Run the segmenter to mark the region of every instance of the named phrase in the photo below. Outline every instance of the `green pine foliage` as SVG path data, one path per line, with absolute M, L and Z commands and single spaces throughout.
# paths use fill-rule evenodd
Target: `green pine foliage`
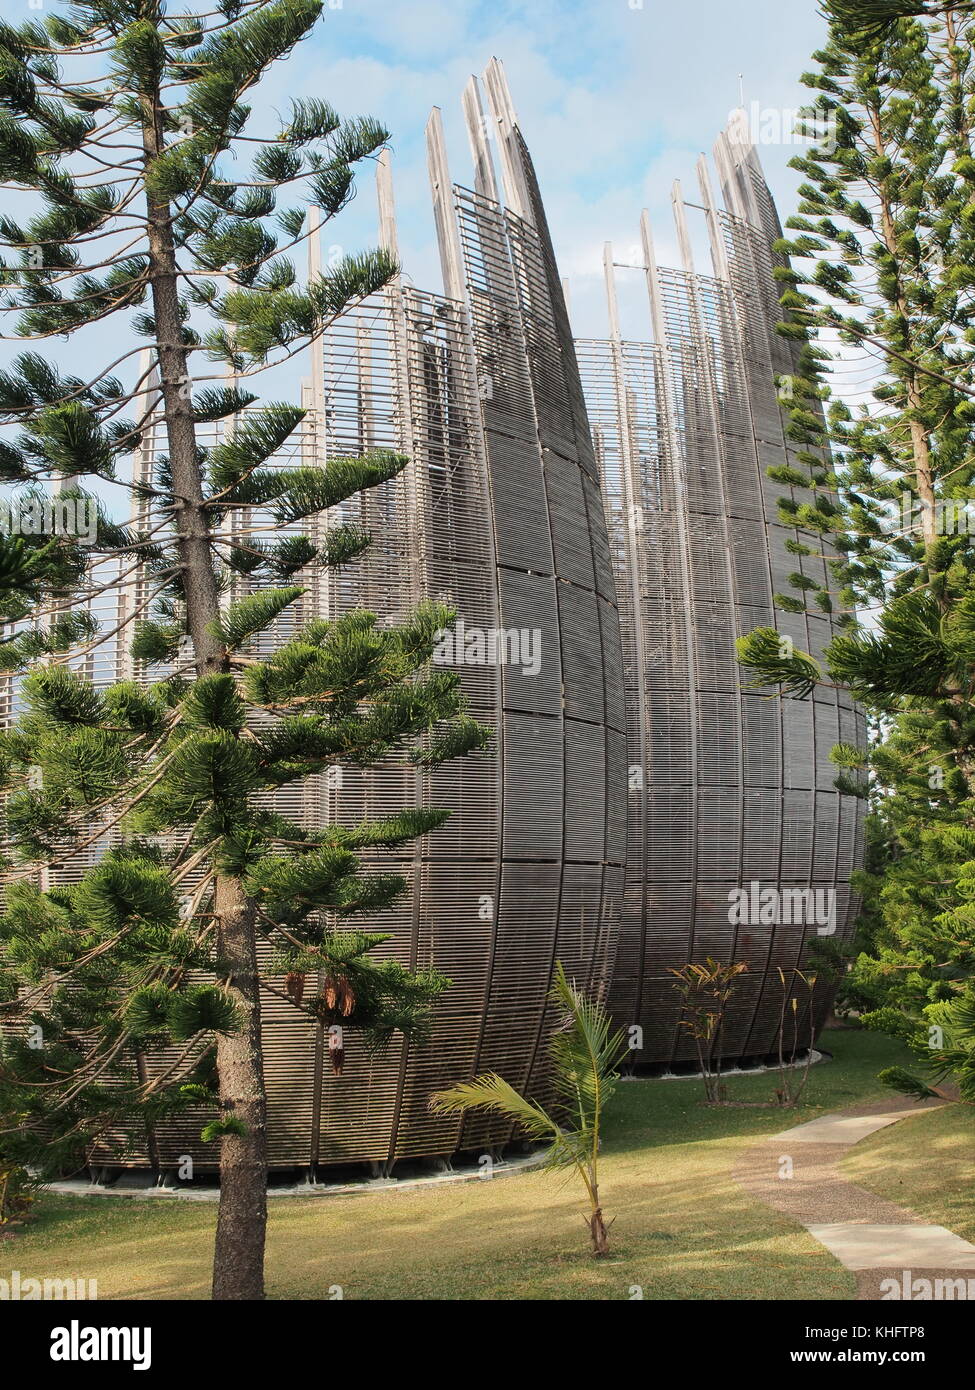
M 782 331 L 801 345 L 789 427 L 809 474 L 786 509 L 827 538 L 844 613 L 817 677 L 802 654 L 779 656 L 767 631 L 752 633 L 740 646 L 740 658 L 755 678 L 803 695 L 817 679 L 850 689 L 873 717 L 873 745 L 867 760 L 837 749 L 840 790 L 871 793 L 869 863 L 858 884 L 864 892 L 861 951 L 843 993 L 868 1024 L 908 1038 L 934 1077 L 953 1076 L 972 1099 L 975 1057 L 970 1024 L 975 988 L 971 923 L 975 914 L 975 709 L 973 705 L 975 582 L 975 374 L 975 6 L 904 0 L 828 0 L 829 37 L 805 83 L 816 93 L 816 142 L 792 163 L 804 177 L 799 210 L 778 250 L 792 259 L 779 270 L 788 320 Z M 824 334 L 876 376 L 865 402 L 845 399 L 841 375 L 832 396 Z M 921 1094 L 928 1083 L 913 1077 L 907 1088 Z M 820 462 L 827 447 L 834 462 L 826 471 Z M 807 607 L 796 586 L 794 604 Z
M 940 14 L 950 11 L 963 13 L 975 10 L 975 6 L 967 0 L 914 0 L 825 0 L 823 9 L 828 18 L 838 21 L 855 33 L 862 33 L 870 38 L 882 37 L 898 19 Z
M 275 790 L 341 768 L 400 756 L 422 769 L 483 746 L 490 735 L 466 715 L 457 676 L 432 664 L 436 634 L 454 615 L 440 604 L 423 604 L 394 627 L 365 612 L 325 621 L 293 621 L 294 606 L 324 568 L 354 563 L 371 538 L 357 525 L 317 526 L 319 514 L 397 476 L 408 460 L 386 449 L 292 468 L 279 460 L 305 413 L 287 401 L 258 406 L 249 378 L 313 345 L 335 317 L 387 284 L 398 268 L 385 251 L 354 252 L 302 285 L 292 255 L 303 255 L 312 202 L 327 222 L 349 202 L 357 169 L 383 148 L 388 132 L 370 117 L 340 118 L 324 100 L 293 101 L 266 130 L 253 117 L 250 92 L 313 31 L 325 8 L 315 0 L 232 0 L 199 17 L 153 0 L 79 0 L 0 27 L 0 179 L 22 195 L 0 219 L 0 310 L 8 333 L 30 344 L 0 376 L 0 478 L 42 498 L 57 494 L 98 512 L 91 536 L 0 536 L 0 618 L 17 626 L 0 644 L 0 669 L 23 673 L 21 714 L 0 737 L 8 853 L 0 934 L 0 1157 L 56 1169 L 80 1165 L 92 1143 L 143 1148 L 160 1120 L 189 1106 L 220 1150 L 224 1183 L 217 1234 L 215 1297 L 261 1297 L 265 1163 L 263 1082 L 255 1007 L 260 987 L 277 992 L 302 1014 L 380 1047 L 395 1031 L 422 1042 L 432 1003 L 448 983 L 436 970 L 412 971 L 383 955 L 385 934 L 355 930 L 357 916 L 379 914 L 405 891 L 401 877 L 383 870 L 382 853 L 437 830 L 444 813 L 419 807 L 380 823 L 310 830 L 270 810 Z M 109 322 L 115 327 L 115 363 L 92 360 L 90 380 L 62 372 L 46 340 L 67 335 L 85 346 L 90 328 Z M 104 643 L 126 643 L 144 679 L 95 688 L 82 661 Z M 144 597 L 118 628 L 99 624 L 91 600 L 137 570 Z M 149 481 L 128 482 L 123 461 L 142 445 L 149 418 L 162 418 L 167 441 Z M 120 524 L 95 497 L 127 495 L 132 519 Z M 205 428 L 232 415 L 235 427 L 213 445 Z M 238 535 L 253 516 L 266 523 L 262 540 Z

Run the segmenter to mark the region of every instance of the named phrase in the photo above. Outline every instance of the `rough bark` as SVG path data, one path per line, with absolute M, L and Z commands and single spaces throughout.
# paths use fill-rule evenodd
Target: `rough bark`
M 260 1007 L 255 931 L 255 910 L 235 879 L 219 878 L 214 902 L 218 921 L 217 952 L 227 971 L 227 982 L 242 1017 L 242 1027 L 235 1033 L 218 1037 L 217 1059 L 222 1117 L 240 1120 L 246 1129 L 244 1135 L 228 1134 L 221 1141 L 220 1197 L 214 1257 L 213 1298 L 219 1300 L 252 1300 L 264 1297 L 263 1267 L 267 1209 L 266 1103 L 263 1079 Z
M 908 407 L 912 413 L 909 424 L 914 471 L 921 507 L 921 526 L 924 545 L 929 551 L 936 546 L 938 539 L 935 480 L 933 473 L 928 430 L 919 418 L 923 412 L 922 373 L 912 362 L 912 370 L 903 378 Z M 885 248 L 896 265 L 900 264 L 895 220 L 888 199 L 880 192 L 881 233 Z M 874 150 L 879 156 L 887 156 L 888 152 L 881 131 L 879 109 L 871 112 Z M 912 311 L 900 287 L 896 299 L 897 311 L 905 325 L 912 324 Z M 915 348 L 911 342 L 908 354 L 909 361 Z
M 244 1024 L 238 1033 L 217 1039 L 217 1066 L 221 1116 L 240 1119 L 248 1132 L 221 1138 L 219 1209 L 213 1273 L 213 1298 L 224 1300 L 251 1300 L 264 1298 L 263 1269 L 266 1228 L 266 1107 L 260 1029 L 260 1007 L 254 910 L 236 878 L 217 876 L 215 888 L 218 957 Z M 158 347 L 160 383 L 176 506 L 174 519 L 187 613 L 198 677 L 227 668 L 222 643 L 207 628 L 219 615 L 219 593 L 212 563 L 211 534 L 197 452 L 192 397 L 179 305 L 179 284 L 170 204 L 147 197 L 148 236 L 151 292 Z M 143 121 L 143 147 L 147 167 L 165 146 L 159 93 Z

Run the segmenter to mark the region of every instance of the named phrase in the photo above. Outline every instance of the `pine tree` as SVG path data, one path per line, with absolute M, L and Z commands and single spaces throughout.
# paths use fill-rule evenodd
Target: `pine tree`
M 883 792 L 868 823 L 868 871 L 859 877 L 864 899 L 862 946 L 847 982 L 848 999 L 865 1025 L 897 1036 L 913 1049 L 922 1065 L 918 1076 L 897 1068 L 880 1075 L 897 1089 L 921 1095 L 932 1095 L 931 1085 L 950 1078 L 959 1084 L 964 1099 L 975 1100 L 975 1041 L 971 1028 L 975 959 L 972 938 L 975 836 L 969 817 L 959 814 L 958 802 L 967 798 L 963 783 L 954 788 L 957 796 L 938 794 L 944 763 L 934 764 L 928 778 L 917 771 L 918 750 L 932 735 L 928 714 L 902 715 L 886 738 L 874 748 L 871 762 Z M 962 782 L 958 773 L 949 769 L 948 776 Z
M 827 539 L 846 628 L 828 646 L 824 670 L 806 654 L 788 652 L 773 629 L 760 629 L 739 643 L 740 658 L 757 678 L 798 699 L 826 679 L 850 689 L 875 719 L 871 756 L 844 745 L 834 750 L 840 790 L 863 794 L 872 777 L 874 850 L 883 847 L 886 862 L 864 877 L 873 938 L 853 976 L 872 1020 L 935 1050 L 935 1065 L 958 1067 L 975 995 L 970 929 L 975 859 L 975 558 L 970 535 L 975 514 L 975 384 L 975 68 L 972 50 L 975 10 L 968 4 L 927 5 L 880 0 L 875 5 L 831 3 L 829 39 L 804 82 L 818 92 L 818 129 L 827 114 L 829 135 L 792 163 L 804 176 L 799 213 L 778 249 L 792 260 L 779 270 L 787 319 L 780 331 L 799 341 L 801 358 L 789 431 L 802 448 L 782 513 Z M 875 379 L 869 404 L 857 408 L 830 391 L 823 331 L 859 352 Z M 810 595 L 781 595 L 781 606 L 803 609 Z M 818 459 L 831 446 L 835 466 L 824 469 Z
M 840 21 L 851 32 L 872 37 L 882 36 L 898 19 L 942 15 L 958 15 L 975 10 L 975 5 L 969 0 L 912 0 L 826 0 L 823 9 L 828 17 Z
M 5 1152 L 51 1166 L 79 1160 L 96 1137 L 142 1143 L 162 1116 L 189 1105 L 210 1110 L 203 1137 L 220 1145 L 221 1185 L 213 1280 L 214 1298 L 262 1298 L 267 1168 L 259 986 L 275 991 L 320 1023 L 357 1029 L 370 1046 L 398 1031 L 422 1040 L 431 1002 L 447 983 L 436 971 L 414 973 L 373 954 L 386 936 L 355 930 L 355 915 L 387 907 L 406 887 L 400 877 L 363 867 L 361 857 L 435 830 L 445 814 L 421 808 L 355 828 L 300 826 L 268 808 L 274 790 L 338 765 L 366 766 L 394 751 L 428 767 L 484 744 L 488 733 L 465 715 L 456 676 L 429 665 L 437 633 L 454 615 L 427 602 L 393 628 L 366 611 L 306 624 L 268 656 L 257 642 L 325 567 L 353 563 L 370 538 L 353 526 L 303 534 L 307 520 L 399 473 L 407 460 L 388 451 L 291 468 L 274 462 L 304 413 L 285 402 L 256 407 L 245 380 L 309 347 L 339 313 L 387 283 L 397 268 L 381 251 L 348 256 L 301 288 L 289 252 L 309 235 L 308 204 L 333 218 L 351 197 L 355 167 L 381 149 L 388 134 L 371 118 L 340 119 L 323 99 L 295 100 L 275 132 L 254 131 L 247 94 L 314 29 L 324 6 L 311 0 L 222 0 L 208 15 L 172 14 L 160 0 L 98 0 L 17 27 L 0 23 L 0 179 L 29 197 L 30 219 L 0 218 L 6 334 L 36 344 L 62 336 L 87 345 L 96 325 L 115 324 L 113 360 L 82 378 L 61 372 L 50 355 L 24 350 L 0 379 L 0 420 L 19 432 L 0 446 L 5 481 L 84 500 L 128 490 L 135 519 L 122 525 L 101 511 L 96 542 L 87 549 L 68 537 L 4 548 L 0 560 L 30 573 L 1 615 L 17 625 L 0 654 L 7 671 L 24 670 L 21 716 L 0 747 L 10 845 L 0 961 Z M 140 567 L 149 596 L 118 630 L 99 631 L 88 601 L 121 565 Z M 122 641 L 163 679 L 97 688 L 78 665 L 99 643 Z M 126 483 L 117 464 L 137 447 L 154 415 L 163 419 L 167 448 L 150 483 Z M 229 539 L 235 524 L 259 513 L 288 532 L 270 544 Z M 61 887 L 38 875 L 107 846 L 77 883 Z M 209 448 L 202 427 L 231 417 L 237 425 Z M 147 347 L 155 376 L 137 367 Z M 274 950 L 259 969 L 260 941 Z

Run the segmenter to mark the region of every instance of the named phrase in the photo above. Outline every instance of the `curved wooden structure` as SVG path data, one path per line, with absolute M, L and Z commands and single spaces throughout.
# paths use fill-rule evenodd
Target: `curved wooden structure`
M 863 740 L 863 719 L 845 696 L 826 690 L 801 703 L 743 689 L 734 638 L 764 624 L 818 656 L 832 633 L 830 618 L 787 614 L 772 604 L 795 569 L 827 584 L 818 538 L 800 537 L 816 554 L 800 559 L 786 548 L 797 534 L 779 520 L 767 468 L 792 456 L 774 380 L 793 371 L 793 348 L 773 331 L 779 313 L 771 247 L 779 226 L 753 151 L 726 134 L 716 148 L 726 210 L 718 210 L 702 163 L 702 193 L 714 274 L 695 272 L 679 188 L 674 195 L 683 268 L 658 268 L 645 216 L 642 261 L 628 287 L 649 295 L 652 341 L 625 341 L 618 326 L 616 266 L 607 250 L 610 338 L 573 342 L 539 191 L 498 62 L 486 71 L 487 115 L 474 79 L 463 96 L 475 172 L 473 189 L 450 183 L 438 110 L 428 125 L 429 164 L 445 293 L 427 293 L 400 280 L 330 325 L 303 393 L 309 416 L 281 456 L 311 464 L 380 445 L 402 450 L 412 461 L 401 476 L 321 517 L 321 526 L 356 520 L 372 533 L 373 547 L 348 568 L 306 575 L 307 596 L 279 619 L 272 643 L 302 621 L 365 606 L 391 622 L 428 595 L 454 604 L 459 618 L 442 658 L 459 669 L 472 713 L 496 731 L 490 749 L 429 773 L 394 759 L 373 770 L 342 769 L 277 794 L 280 810 L 314 825 L 376 819 L 417 804 L 451 809 L 444 829 L 381 862 L 407 876 L 411 891 L 397 907 L 360 924 L 392 935 L 385 949 L 413 967 L 436 966 L 453 980 L 436 1009 L 433 1042 L 369 1058 L 350 1033 L 342 1078 L 332 1076 L 323 1030 L 275 990 L 262 998 L 272 1166 L 311 1171 L 365 1162 L 386 1173 L 396 1161 L 499 1148 L 511 1127 L 492 1118 L 431 1117 L 430 1092 L 494 1069 L 531 1094 L 545 1095 L 545 1046 L 554 1022 L 546 1001 L 556 960 L 596 995 L 611 993 L 617 1023 L 636 1027 L 634 1064 L 667 1070 L 693 1058 L 669 971 L 691 959 L 748 960 L 726 1023 L 725 1056 L 760 1061 L 774 1048 L 781 995 L 777 972 L 803 965 L 818 924 L 731 920 L 729 894 L 740 887 L 832 894 L 834 937 L 851 932 L 850 873 L 862 850 L 861 803 L 835 791 L 830 746 Z M 160 1126 L 132 1163 L 168 1170 L 186 1153 L 204 1170 L 217 1161 L 194 1116 Z M 381 241 L 397 251 L 392 178 L 385 155 L 378 166 Z M 124 652 L 99 652 L 96 681 L 138 675 Z M 148 475 L 163 439 L 157 424 L 135 462 L 136 477 Z M 121 613 L 148 593 L 139 579 L 116 591 Z M 829 996 L 820 990 L 811 1023 L 819 1022 Z
M 773 605 L 774 593 L 794 594 L 787 576 L 797 571 L 830 589 L 820 538 L 782 524 L 775 502 L 800 493 L 768 479 L 766 469 L 795 459 L 776 382 L 795 371 L 794 345 L 774 331 L 781 317 L 771 244 L 782 234 L 755 152 L 734 125 L 715 146 L 726 211 L 717 209 L 704 159 L 699 164 L 701 197 L 712 253 L 712 275 L 694 272 L 684 199 L 675 184 L 674 211 L 683 264 L 678 271 L 657 266 L 647 215 L 641 221 L 642 262 L 626 280 L 626 292 L 649 297 L 651 341 L 625 341 L 620 333 L 613 248 L 605 250 L 611 337 L 577 344 L 600 469 L 623 619 L 629 747 L 627 887 L 611 1004 L 618 1024 L 641 1027 L 634 1065 L 664 1070 L 696 1058 L 670 972 L 690 961 L 748 962 L 728 1009 L 723 1045 L 727 1059 L 759 1062 L 776 1052 L 783 990 L 779 974 L 807 966 L 813 939 L 849 940 L 856 910 L 849 878 L 862 853 L 862 800 L 838 793 L 828 752 L 836 742 L 864 743 L 865 720 L 845 693 L 819 688 L 811 700 L 779 700 L 773 692 L 751 690 L 735 658 L 735 638 L 763 625 L 819 658 L 835 630 L 829 615 L 793 614 Z M 804 1008 L 798 1022 L 801 1047 L 824 1018 L 830 990 L 818 987 L 811 1020 Z M 801 558 L 786 548 L 791 540 L 815 552 Z M 743 911 L 734 893 L 743 886 L 749 894 Z
M 533 1095 L 545 1090 L 546 1043 L 554 1022 L 547 999 L 556 960 L 594 993 L 605 995 L 616 950 L 625 857 L 625 729 L 619 620 L 605 519 L 571 334 L 530 158 L 517 130 L 499 63 L 485 77 L 499 147 L 504 198 L 499 195 L 476 81 L 463 99 L 476 167 L 474 190 L 450 184 L 438 110 L 428 128 L 429 162 L 446 295 L 423 292 L 399 280 L 329 326 L 303 397 L 310 414 L 286 449 L 309 464 L 383 445 L 406 453 L 412 462 L 399 477 L 321 516 L 321 526 L 356 520 L 374 537 L 366 555 L 341 570 L 303 575 L 309 593 L 281 617 L 266 641 L 282 640 L 303 620 L 366 607 L 392 623 L 425 596 L 449 601 L 459 614 L 442 659 L 459 670 L 472 714 L 496 732 L 490 749 L 429 772 L 393 759 L 372 770 L 344 768 L 277 794 L 279 810 L 315 825 L 377 819 L 409 806 L 432 805 L 452 812 L 446 826 L 401 853 L 383 854 L 377 862 L 409 879 L 410 892 L 398 905 L 355 925 L 392 934 L 384 950 L 412 967 L 435 966 L 453 981 L 436 1007 L 433 1040 L 421 1048 L 395 1040 L 385 1054 L 371 1059 L 347 1029 L 343 1075 L 332 1076 L 323 1029 L 276 991 L 262 994 L 271 1165 L 280 1169 L 370 1163 L 384 1173 L 398 1160 L 495 1149 L 511 1138 L 511 1124 L 489 1117 L 432 1117 L 427 1107 L 431 1092 L 493 1069 Z M 132 1161 L 165 1169 L 191 1153 L 199 1170 L 214 1167 L 215 1151 L 197 1142 L 200 1122 L 191 1117 L 157 1127 L 150 1150 Z M 384 155 L 378 178 L 381 240 L 396 251 L 392 178 Z M 149 470 L 156 445 L 150 440 L 137 467 Z

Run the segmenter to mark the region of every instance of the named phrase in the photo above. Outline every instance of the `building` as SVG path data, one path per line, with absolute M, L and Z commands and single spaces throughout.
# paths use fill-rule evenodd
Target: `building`
M 420 1049 L 396 1038 L 384 1055 L 371 1058 L 346 1029 L 344 1073 L 331 1074 L 325 1029 L 272 990 L 261 997 L 271 1164 L 280 1170 L 370 1163 L 380 1175 L 402 1160 L 500 1149 L 511 1137 L 511 1124 L 489 1116 L 433 1117 L 427 1107 L 432 1091 L 498 1069 L 517 1087 L 544 1095 L 547 1040 L 556 1021 L 547 1001 L 557 960 L 593 993 L 605 997 L 616 953 L 625 857 L 626 751 L 620 623 L 599 481 L 568 320 L 531 162 L 513 117 L 500 65 L 494 63 L 485 81 L 500 154 L 503 202 L 495 184 L 478 84 L 472 80 L 463 100 L 477 168 L 472 190 L 450 183 L 438 110 L 428 126 L 429 164 L 446 293 L 422 292 L 399 280 L 330 324 L 303 393 L 309 416 L 282 453 L 282 461 L 323 462 L 375 446 L 397 448 L 412 460 L 399 477 L 332 510 L 321 525 L 357 521 L 374 541 L 354 565 L 309 576 L 307 595 L 280 617 L 268 640 L 284 639 L 303 621 L 365 607 L 393 622 L 427 596 L 450 602 L 458 615 L 438 658 L 459 670 L 472 715 L 495 730 L 489 749 L 430 771 L 393 759 L 374 769 L 341 768 L 276 795 L 279 810 L 313 824 L 370 821 L 419 804 L 451 809 L 447 825 L 400 853 L 382 854 L 382 868 L 406 876 L 411 890 L 395 907 L 355 925 L 392 935 L 384 949 L 412 967 L 434 966 L 453 981 L 436 1006 L 433 1039 Z M 215 1149 L 198 1144 L 199 1120 L 191 1115 L 157 1126 L 150 1150 L 132 1161 L 166 1170 L 188 1152 L 201 1170 L 215 1165 Z M 391 164 L 384 155 L 378 173 L 381 243 L 397 251 Z M 143 448 L 136 468 L 149 472 L 162 432 Z
M 728 1006 L 722 1047 L 728 1061 L 759 1063 L 776 1055 L 784 988 L 801 1000 L 785 1041 L 804 1049 L 824 1021 L 832 991 L 820 985 L 813 1001 L 795 970 L 809 972 L 817 939 L 844 942 L 852 935 L 856 907 L 849 876 L 862 857 L 863 801 L 837 791 L 829 752 L 836 743 L 865 744 L 865 722 L 847 692 L 818 687 L 810 699 L 780 699 L 774 691 L 752 689 L 736 660 L 735 639 L 758 627 L 774 627 L 798 649 L 819 658 L 836 630 L 829 612 L 791 613 L 773 603 L 774 594 L 795 595 L 788 577 L 796 571 L 830 591 L 821 538 L 783 523 L 775 504 L 800 492 L 769 479 L 766 469 L 796 462 L 783 400 L 796 366 L 796 343 L 780 335 L 774 244 L 783 233 L 744 121 L 734 120 L 714 148 L 725 208 L 718 207 L 705 158 L 699 161 L 700 205 L 686 204 L 679 183 L 672 195 L 681 268 L 659 267 L 646 212 L 640 223 L 640 264 L 618 268 L 607 245 L 605 271 L 610 336 L 577 343 L 611 538 L 622 619 L 629 741 L 627 883 L 611 1006 L 620 1026 L 639 1026 L 633 1064 L 658 1070 L 698 1063 L 671 972 L 689 961 L 747 962 Z M 620 334 L 619 286 L 646 300 L 648 340 L 627 342 Z M 695 271 L 688 217 L 703 214 L 712 259 L 707 274 Z M 801 557 L 787 549 L 790 541 L 815 552 Z
M 677 272 L 658 268 L 645 218 L 642 260 L 624 290 L 649 296 L 651 338 L 625 342 L 618 328 L 616 267 L 606 253 L 610 337 L 574 343 L 538 187 L 498 61 L 463 94 L 474 169 L 472 189 L 450 182 L 438 110 L 428 125 L 429 165 L 445 290 L 428 293 L 399 280 L 329 325 L 303 393 L 309 415 L 281 455 L 312 463 L 382 445 L 401 449 L 412 461 L 398 478 L 345 504 L 326 520 L 361 522 L 374 544 L 353 566 L 309 576 L 307 595 L 277 620 L 280 638 L 302 621 L 366 606 L 392 622 L 425 596 L 450 601 L 459 615 L 440 656 L 460 671 L 473 715 L 496 731 L 488 750 L 430 772 L 394 759 L 369 772 L 343 768 L 278 794 L 280 809 L 313 825 L 376 819 L 417 804 L 451 809 L 450 821 L 388 865 L 410 880 L 409 895 L 362 927 L 391 933 L 386 949 L 412 967 L 435 966 L 454 982 L 436 1006 L 433 1042 L 419 1049 L 397 1040 L 377 1059 L 348 1038 L 343 1076 L 332 1076 L 325 1030 L 274 990 L 262 999 L 272 1167 L 318 1173 L 356 1163 L 387 1174 L 398 1161 L 500 1149 L 511 1137 L 510 1126 L 491 1117 L 431 1117 L 430 1092 L 493 1069 L 536 1096 L 545 1096 L 546 1043 L 556 1022 L 547 999 L 556 960 L 595 995 L 607 998 L 631 1036 L 633 1064 L 667 1069 L 691 1057 L 669 971 L 704 956 L 749 962 L 729 1014 L 725 1055 L 759 1061 L 773 1049 L 781 995 L 777 973 L 804 963 L 818 923 L 733 922 L 729 895 L 743 887 L 830 895 L 832 936 L 843 938 L 851 927 L 850 873 L 860 851 L 860 804 L 835 790 L 829 747 L 862 738 L 862 717 L 835 691 L 788 703 L 743 689 L 733 639 L 759 625 L 775 625 L 801 649 L 819 654 L 831 635 L 830 619 L 778 612 L 772 597 L 796 567 L 765 468 L 790 456 L 775 379 L 792 369 L 791 348 L 775 336 L 774 211 L 752 151 L 728 135 L 718 145 L 725 211 L 719 211 L 705 179 L 702 195 L 715 266 L 707 277 L 693 270 L 682 198 L 674 200 L 685 263 Z M 204 1170 L 217 1162 L 193 1115 L 159 1125 L 132 1164 L 172 1170 L 186 1153 Z M 378 177 L 381 243 L 397 250 L 392 174 L 385 156 Z M 119 651 L 100 655 L 93 679 L 154 678 Z M 120 614 L 139 612 L 149 590 L 138 576 L 116 590 Z M 147 476 L 164 445 L 157 427 L 135 461 L 136 476 Z M 820 1022 L 829 994 L 821 990 L 804 1033 Z M 825 583 L 823 558 L 802 559 L 802 569 Z

